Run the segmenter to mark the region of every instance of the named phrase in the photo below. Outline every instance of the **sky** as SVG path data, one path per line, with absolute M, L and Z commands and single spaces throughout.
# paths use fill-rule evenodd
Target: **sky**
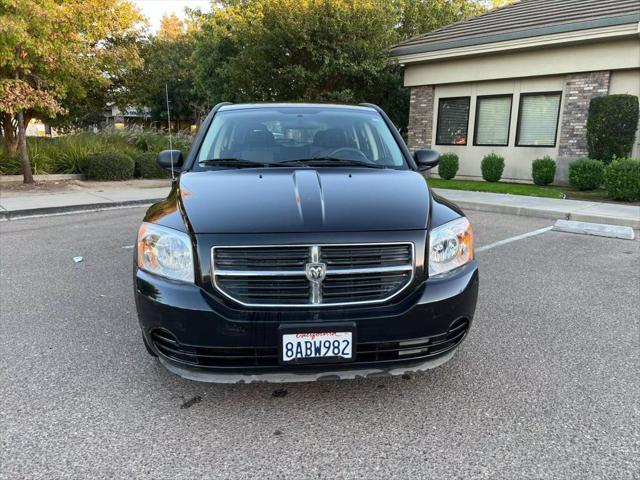
M 142 12 L 149 20 L 151 31 L 156 32 L 160 24 L 160 20 L 164 14 L 168 14 L 175 13 L 179 18 L 184 18 L 184 7 L 195 8 L 199 8 L 204 11 L 210 11 L 211 0 L 132 0 L 139 7 Z

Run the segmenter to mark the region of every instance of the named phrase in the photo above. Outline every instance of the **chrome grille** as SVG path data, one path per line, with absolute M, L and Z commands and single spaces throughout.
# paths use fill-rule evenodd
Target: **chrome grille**
M 381 244 L 302 245 L 290 246 L 248 246 L 212 247 L 212 282 L 219 291 L 229 298 L 245 306 L 296 306 L 300 307 L 315 306 L 334 306 L 385 302 L 398 294 L 412 282 L 414 269 L 414 248 L 412 243 L 389 243 Z

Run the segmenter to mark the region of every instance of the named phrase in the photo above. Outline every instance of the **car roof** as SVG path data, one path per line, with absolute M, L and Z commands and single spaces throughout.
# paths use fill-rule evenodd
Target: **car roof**
M 239 104 L 228 104 L 220 107 L 219 111 L 224 111 L 250 109 L 271 109 L 294 108 L 319 108 L 341 110 L 353 110 L 376 111 L 372 107 L 360 105 L 332 104 L 314 103 L 243 103 Z

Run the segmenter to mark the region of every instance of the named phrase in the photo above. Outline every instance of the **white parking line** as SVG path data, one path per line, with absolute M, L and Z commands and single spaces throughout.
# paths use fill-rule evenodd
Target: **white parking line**
M 540 235 L 553 229 L 553 225 L 548 227 L 543 228 L 533 231 L 512 237 L 479 247 L 475 249 L 476 252 L 480 252 L 489 250 L 493 248 L 524 239 L 535 236 Z

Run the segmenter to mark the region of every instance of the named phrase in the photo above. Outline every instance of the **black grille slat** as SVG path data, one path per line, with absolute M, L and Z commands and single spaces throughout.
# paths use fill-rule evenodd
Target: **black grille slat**
M 222 269 L 248 271 L 265 270 L 283 270 L 281 269 L 299 270 L 304 269 L 304 265 L 308 262 L 308 248 L 304 247 L 273 247 L 271 248 L 252 248 L 248 249 L 240 248 L 226 248 L 216 249 L 214 260 L 216 268 Z
M 218 285 L 229 295 L 237 299 L 246 303 L 263 303 L 267 304 L 274 303 L 303 303 L 309 298 L 309 284 L 305 277 L 298 276 L 286 277 L 257 277 L 245 276 L 241 277 L 229 276 L 221 276 L 217 278 Z
M 366 268 L 374 265 L 378 267 L 401 266 L 411 263 L 412 257 L 412 253 L 410 245 L 401 245 L 369 246 L 366 245 L 362 246 L 327 246 L 322 249 L 322 259 L 329 267 L 350 268 Z
M 377 298 L 387 296 L 402 288 L 411 277 L 411 272 L 400 273 L 396 272 L 389 272 L 387 273 L 382 273 L 358 275 L 338 275 L 331 277 L 327 277 L 323 285 L 323 300 L 327 303 L 347 301 L 365 301 L 373 298 Z

